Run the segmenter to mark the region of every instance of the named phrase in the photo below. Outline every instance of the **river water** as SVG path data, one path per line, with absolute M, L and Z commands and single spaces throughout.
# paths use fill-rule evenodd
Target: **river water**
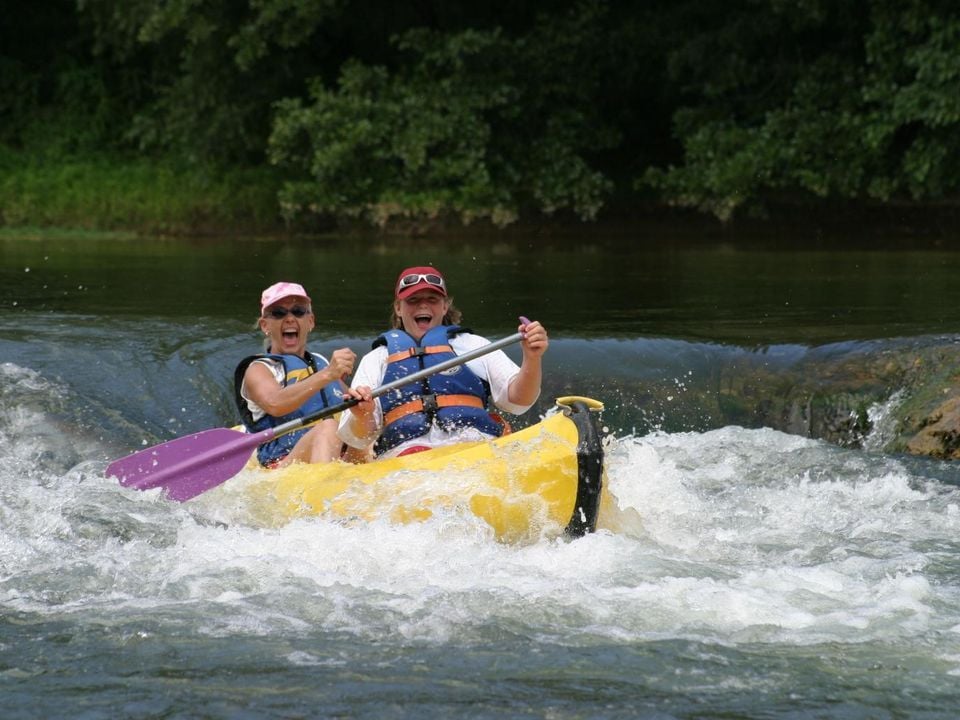
M 210 241 L 42 236 L 0 240 L 0 718 L 75 718 L 955 718 L 960 712 L 960 473 L 952 463 L 885 454 L 874 437 L 855 450 L 766 428 L 727 425 L 681 401 L 732 357 L 786 357 L 843 351 L 867 342 L 875 347 L 960 339 L 960 254 L 902 239 L 876 237 L 872 251 L 816 236 L 773 252 L 776 237 L 679 242 L 672 237 L 474 238 L 447 244 L 366 238 Z M 233 364 L 259 346 L 253 327 L 260 289 L 279 279 L 302 281 L 312 293 L 319 321 L 310 346 L 324 353 L 347 344 L 362 353 L 386 319 L 397 270 L 424 262 L 444 269 L 468 326 L 492 339 L 514 332 L 518 314 L 540 319 L 552 332 L 543 400 L 531 414 L 546 412 L 553 395 L 574 392 L 604 400 L 610 504 L 596 534 L 572 542 L 548 536 L 522 545 L 499 544 L 476 522 L 454 512 L 417 525 L 343 524 L 315 517 L 272 529 L 245 522 L 222 487 L 184 505 L 123 488 L 102 474 L 110 459 L 201 429 L 235 423 L 229 390 Z M 648 382 L 675 389 L 654 405 L 631 390 Z M 871 409 L 878 435 L 898 389 Z

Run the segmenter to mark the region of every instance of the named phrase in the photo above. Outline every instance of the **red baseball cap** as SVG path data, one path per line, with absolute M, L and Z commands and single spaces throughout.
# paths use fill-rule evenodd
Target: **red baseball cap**
M 398 276 L 395 288 L 395 295 L 397 299 L 403 299 L 420 290 L 431 290 L 447 297 L 446 283 L 442 274 L 434 268 L 429 266 L 417 266 L 405 269 Z

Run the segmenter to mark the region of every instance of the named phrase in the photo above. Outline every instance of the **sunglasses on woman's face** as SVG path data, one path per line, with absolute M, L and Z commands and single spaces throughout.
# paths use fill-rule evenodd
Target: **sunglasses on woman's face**
M 288 314 L 292 314 L 297 318 L 301 318 L 310 313 L 310 309 L 297 305 L 296 305 L 290 308 L 278 307 L 268 309 L 265 314 L 265 317 L 270 317 L 274 319 L 284 319 Z

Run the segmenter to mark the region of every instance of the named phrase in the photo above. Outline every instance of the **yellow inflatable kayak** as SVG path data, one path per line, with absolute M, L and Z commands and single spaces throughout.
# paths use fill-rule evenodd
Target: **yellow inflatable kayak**
M 262 473 L 264 479 L 250 483 L 246 489 L 250 512 L 262 523 L 276 526 L 301 516 L 316 515 L 352 520 L 370 521 L 383 518 L 400 523 L 424 520 L 440 512 L 469 512 L 486 522 L 500 541 L 513 542 L 554 533 L 576 537 L 595 530 L 604 475 L 603 450 L 595 416 L 603 404 L 588 398 L 572 396 L 556 399 L 558 411 L 537 424 L 491 441 L 451 445 L 400 457 L 356 465 L 337 462 L 324 465 L 297 464 Z

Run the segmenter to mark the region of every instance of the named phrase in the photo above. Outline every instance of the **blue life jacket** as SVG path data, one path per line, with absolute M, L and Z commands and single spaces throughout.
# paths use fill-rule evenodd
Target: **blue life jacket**
M 266 414 L 255 422 L 246 400 L 241 395 L 241 389 L 245 373 L 249 365 L 258 359 L 269 358 L 280 361 L 283 365 L 285 376 L 282 384 L 286 386 L 305 378 L 325 368 L 328 364 L 323 358 L 308 351 L 304 357 L 266 353 L 250 356 L 241 361 L 234 372 L 235 399 L 244 424 L 249 432 L 256 432 L 288 422 L 337 404 L 343 401 L 343 392 L 339 382 L 332 382 L 312 396 L 299 408 L 285 415 L 276 417 Z M 305 428 L 285 434 L 258 447 L 257 456 L 260 464 L 266 466 L 285 457 L 309 428 Z
M 380 454 L 406 441 L 427 434 L 432 423 L 445 430 L 452 431 L 461 427 L 472 427 L 488 435 L 497 437 L 503 433 L 503 425 L 492 419 L 486 408 L 490 397 L 489 383 L 476 375 L 464 363 L 414 383 L 409 383 L 379 397 L 384 417 L 384 428 L 375 446 L 375 454 Z M 450 338 L 465 330 L 456 325 L 432 327 L 417 344 L 406 331 L 398 329 L 387 331 L 374 342 L 373 347 L 386 346 L 388 354 L 383 384 L 389 383 L 457 356 L 449 344 Z

